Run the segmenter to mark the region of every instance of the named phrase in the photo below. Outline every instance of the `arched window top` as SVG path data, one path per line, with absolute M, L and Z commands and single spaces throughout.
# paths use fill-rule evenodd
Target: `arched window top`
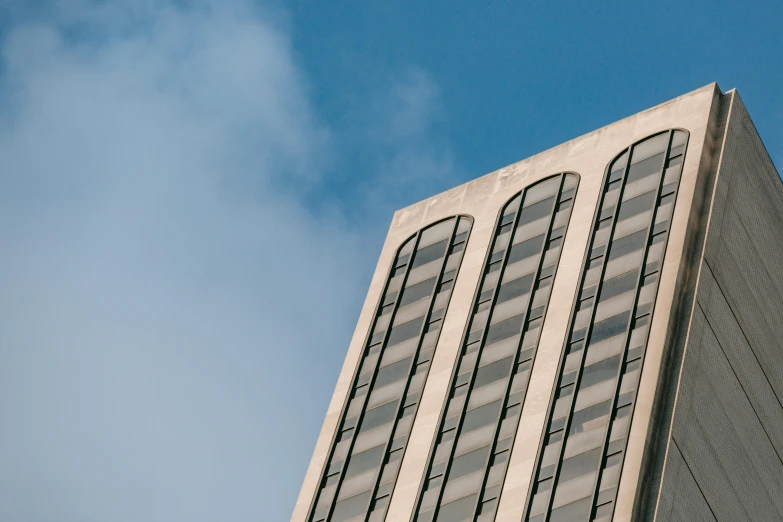
M 684 150 L 688 137 L 689 133 L 684 130 L 675 129 L 660 132 L 644 138 L 638 141 L 620 153 L 610 164 L 609 172 L 616 172 L 620 171 L 628 166 L 628 152 L 632 150 L 631 160 L 630 165 L 635 165 L 643 161 L 647 161 L 651 164 L 655 164 L 659 163 L 657 159 L 663 160 L 663 156 L 669 147 L 669 141 L 671 138 L 671 148 L 674 155 L 678 152 Z
M 404 241 L 398 248 L 391 266 L 354 376 L 308 517 L 309 522 L 344 522 L 363 515 L 373 520 L 381 520 L 384 516 L 406 445 L 455 282 L 457 277 L 473 220 L 468 216 L 452 216 L 428 225 Z
M 650 327 L 688 140 L 688 131 L 674 129 L 652 134 L 621 151 L 608 165 L 593 225 L 556 379 L 527 499 L 524 521 L 531 522 L 611 520 L 639 381 L 641 375 Z
M 537 181 L 523 189 L 509 200 L 503 207 L 501 216 L 515 211 L 519 206 L 521 200 L 524 194 L 525 207 L 554 196 L 560 189 L 564 195 L 573 194 L 578 184 L 579 178 L 577 174 L 568 172 L 550 176 Z M 562 189 L 558 186 L 557 181 L 562 176 L 564 177 Z
M 510 198 L 501 209 L 457 360 L 453 372 L 426 470 L 411 521 L 493 519 L 526 392 L 528 379 L 537 348 L 578 184 L 578 175 L 570 173 L 561 173 L 537 181 Z M 464 481 L 471 476 L 475 478 L 469 482 Z
M 397 257 L 398 259 L 405 255 L 409 255 L 412 251 L 414 247 L 414 241 L 417 234 L 413 234 L 399 247 Z

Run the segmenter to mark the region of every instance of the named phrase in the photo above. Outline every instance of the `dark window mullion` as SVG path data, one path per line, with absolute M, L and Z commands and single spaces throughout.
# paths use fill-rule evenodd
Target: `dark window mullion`
M 482 274 L 475 297 L 468 327 L 461 344 L 461 349 L 453 368 L 447 391 L 447 397 L 444 402 L 437 426 L 437 430 L 432 441 L 427 462 L 416 499 L 415 507 L 411 515 L 411 522 L 416 521 L 421 512 L 421 507 L 425 493 L 431 491 L 445 487 L 445 469 L 440 475 L 441 483 L 427 490 L 427 487 L 434 462 L 435 455 L 439 446 L 442 442 L 441 437 L 449 408 L 455 390 L 461 362 L 466 355 L 463 351 L 470 333 L 470 326 L 473 320 L 478 313 L 478 302 L 485 279 L 490 265 L 489 261 L 498 236 L 502 235 L 500 231 L 504 226 L 513 226 L 514 216 L 508 223 L 503 224 L 504 215 L 502 210 L 494 230 L 492 240 L 485 260 Z M 522 192 L 509 201 L 503 210 L 509 206 L 516 198 L 520 199 L 519 207 L 521 207 L 522 199 Z M 519 213 L 519 208 L 511 213 L 515 216 Z M 437 502 L 433 509 L 433 517 L 437 506 Z M 456 444 L 456 433 L 453 443 Z
M 457 216 L 454 220 L 454 225 L 450 234 L 435 286 L 428 305 L 426 315 L 419 332 L 417 347 L 412 356 L 408 370 L 406 382 L 397 405 L 397 412 L 393 418 L 391 434 L 384 446 L 383 458 L 372 482 L 371 493 L 365 512 L 364 518 L 365 522 L 369 516 L 374 503 L 379 485 L 389 452 L 390 447 L 394 440 L 395 431 L 400 419 L 400 415 L 404 407 L 405 400 L 412 378 L 413 373 L 417 365 L 417 360 L 432 311 L 433 306 L 438 293 L 438 288 L 443 277 L 446 265 L 451 254 L 452 246 L 461 217 Z M 415 249 L 409 264 L 409 268 L 415 259 Z M 418 399 L 415 410 L 417 410 L 422 398 Z M 446 316 L 441 321 L 441 330 Z M 464 255 L 464 251 L 458 255 Z M 453 287 L 449 291 L 453 293 Z M 390 325 L 388 331 L 392 330 Z M 400 451 L 404 452 L 405 447 Z M 456 274 L 454 282 L 456 284 Z M 402 295 L 402 289 L 399 295 Z M 411 424 L 411 432 L 413 427 Z
M 564 452 L 573 415 L 573 410 L 581 381 L 586 354 L 597 308 L 597 301 L 594 300 L 588 324 L 585 331 L 584 344 L 576 376 L 573 384 L 574 390 L 571 396 L 569 410 L 564 423 L 562 440 L 554 466 L 551 490 L 544 512 L 544 522 L 548 522 L 550 517 L 553 502 L 556 492 Z M 606 249 L 602 258 L 600 272 L 596 286 L 595 296 L 599 295 L 609 255 L 608 251 L 614 232 L 627 177 L 630 169 L 631 154 L 629 149 L 626 165 L 620 183 L 618 200 L 614 207 L 611 218 L 612 222 Z M 549 432 L 554 413 L 555 399 L 567 358 L 564 353 L 556 380 L 555 387 L 549 409 L 549 419 L 545 426 L 545 431 L 539 451 L 538 466 L 535 479 L 531 482 L 534 489 L 538 484 L 538 474 L 540 473 L 544 446 L 543 441 L 548 440 Z M 583 286 L 587 275 L 589 262 L 589 252 L 593 250 L 596 233 L 598 229 L 596 220 L 589 247 L 586 261 L 583 268 L 580 286 L 580 294 L 584 290 Z M 600 214 L 607 191 L 611 167 L 609 168 L 599 204 L 597 216 Z M 571 324 L 565 341 L 570 346 L 570 338 L 573 331 L 577 315 L 576 307 L 572 313 Z M 526 519 L 529 518 L 529 511 L 532 506 L 533 495 L 529 494 L 528 505 L 526 509 Z
M 354 426 L 346 456 L 341 467 L 333 499 L 328 508 L 325 520 L 330 520 L 336 504 L 355 442 L 366 410 L 366 406 L 372 391 L 375 380 L 377 376 L 381 359 L 386 346 L 405 286 L 412 267 L 413 262 L 423 230 L 419 230 L 416 234 L 411 252 L 409 256 L 402 281 L 392 309 L 388 327 L 380 344 L 381 348 L 370 379 L 357 420 Z M 324 466 L 318 493 L 314 499 L 309 520 L 313 519 L 320 496 L 323 490 L 323 480 L 333 457 L 336 446 L 336 435 L 339 433 L 346 416 L 350 399 L 344 407 L 332 444 L 329 457 Z M 360 362 L 349 393 L 353 393 L 362 362 L 368 354 L 369 346 L 365 345 L 365 354 Z M 370 335 L 379 317 L 377 313 L 370 331 Z M 391 279 L 391 271 L 387 283 L 387 288 Z M 382 297 L 379 306 L 382 306 L 383 299 Z M 393 265 L 397 263 L 396 256 Z
M 484 474 L 473 509 L 472 520 L 477 516 L 477 511 L 483 500 L 483 495 L 489 473 L 490 465 L 498 439 L 508 401 L 513 383 L 517 364 L 519 364 L 520 349 L 524 340 L 526 324 L 533 304 L 534 291 L 539 279 L 553 225 L 559 206 L 559 202 L 566 174 L 560 176 L 558 189 L 556 193 L 545 238 L 540 251 L 538 264 L 529 292 L 530 297 L 525 312 L 525 320 L 522 325 L 517 347 L 511 367 L 511 373 L 509 377 L 505 393 L 502 399 L 503 403 L 496 421 L 495 433 L 490 442 L 491 447 L 484 468 Z M 494 306 L 490 310 L 487 327 L 488 330 Z M 514 230 L 509 240 L 509 251 L 513 242 Z M 520 213 L 524 202 L 523 199 L 520 203 Z M 521 408 L 523 403 L 520 403 L 520 420 L 521 418 Z M 502 282 L 499 278 L 498 289 Z M 524 403 L 525 393 L 521 399 Z M 542 319 L 542 330 L 543 326 L 543 314 Z M 509 458 L 511 449 L 509 448 Z
M 591 518 L 595 512 L 597 499 L 606 458 L 606 453 L 609 441 L 621 384 L 621 378 L 625 368 L 628 351 L 628 344 L 630 340 L 635 318 L 639 297 L 641 292 L 647 258 L 649 254 L 655 221 L 660 205 L 660 199 L 673 137 L 675 131 L 670 131 L 656 194 L 655 204 L 647 229 L 647 239 L 645 245 L 645 250 L 637 279 L 634 299 L 625 336 L 624 345 L 621 355 L 622 361 L 618 366 L 618 370 L 615 377 L 616 381 L 616 386 L 610 411 L 610 416 L 600 453 L 601 457 L 591 498 Z M 646 346 L 652 325 L 652 308 L 649 314 L 649 319 L 643 354 L 646 353 Z M 628 414 L 632 417 L 635 401 L 631 403 L 631 412 Z M 630 433 L 630 419 L 626 438 L 626 447 L 628 437 Z M 671 217 L 670 224 L 666 232 L 666 241 L 668 236 L 671 225 Z M 660 285 L 660 270 L 656 284 Z M 640 379 L 642 370 L 640 366 L 638 379 Z M 617 487 L 619 488 L 619 475 Z M 655 295 L 652 302 L 655 303 Z
M 453 458 L 458 442 L 469 400 L 469 396 L 476 376 L 476 370 L 480 360 L 479 356 L 486 341 L 493 310 L 496 302 L 506 265 L 511 249 L 513 238 L 521 216 L 524 202 L 524 192 L 520 197 L 520 203 L 513 220 L 508 245 L 503 254 L 497 282 L 492 292 L 486 323 L 482 333 L 470 378 L 467 384 L 467 392 L 465 402 L 461 409 L 455 431 L 454 441 L 450 450 L 442 476 L 442 481 L 439 486 L 437 498 L 433 512 L 433 520 L 437 520 L 437 516 L 440 509 L 442 497 L 450 471 Z M 488 272 L 486 267 L 481 283 L 482 286 Z M 498 236 L 497 232 L 492 243 L 493 249 Z M 477 306 L 472 315 L 476 315 Z M 466 346 L 463 341 L 462 350 Z M 469 338 L 466 334 L 465 341 Z M 444 413 L 444 423 L 446 417 Z

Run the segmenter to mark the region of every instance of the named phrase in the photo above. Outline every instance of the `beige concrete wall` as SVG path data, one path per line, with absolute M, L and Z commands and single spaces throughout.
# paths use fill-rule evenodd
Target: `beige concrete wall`
M 648 445 L 656 390 L 660 379 L 665 350 L 673 340 L 675 334 L 678 298 L 690 270 L 688 247 L 702 217 L 704 193 L 700 190 L 709 174 L 719 102 L 720 91 L 716 88 L 702 97 L 680 98 L 678 110 L 671 127 L 681 127 L 691 132 L 661 275 L 645 358 L 626 451 L 613 520 L 617 522 L 630 522 L 639 494 L 640 476 L 645 449 Z M 636 140 L 645 134 L 639 134 Z
M 386 520 L 409 522 L 447 390 L 448 384 L 499 209 L 512 197 L 533 182 L 560 172 L 574 172 L 580 175 L 580 183 L 533 369 L 496 519 L 502 522 L 520 521 L 542 431 L 592 221 L 606 166 L 617 153 L 649 134 L 674 127 L 684 128 L 691 133 L 669 245 L 663 270 L 636 410 L 631 431 L 624 473 L 621 481 L 616 520 L 629 520 L 636 489 L 636 479 L 625 476 L 638 472 L 665 340 L 673 292 L 680 273 L 688 217 L 701 161 L 701 151 L 717 91 L 714 83 L 673 100 L 575 139 L 396 212 L 391 225 L 296 505 L 291 522 L 304 522 L 338 421 L 389 266 L 400 243 L 427 224 L 455 214 L 466 214 L 474 217 L 474 224 L 397 481 Z

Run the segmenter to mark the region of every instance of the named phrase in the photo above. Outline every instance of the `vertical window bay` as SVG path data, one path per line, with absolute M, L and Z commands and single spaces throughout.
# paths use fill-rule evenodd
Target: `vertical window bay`
M 531 522 L 608 522 L 612 516 L 648 335 L 648 331 L 682 168 L 689 133 L 679 130 L 670 130 L 645 138 L 623 151 L 608 165 L 579 284 L 578 295 L 570 318 L 568 339 L 561 358 L 555 389 L 550 403 L 525 512 L 525 520 Z
M 452 378 L 415 508 L 414 522 L 450 520 L 493 520 L 518 424 L 542 322 L 545 314 L 578 182 L 578 175 L 565 173 L 546 178 L 528 187 L 508 201 L 501 209 Z M 453 491 L 459 491 L 460 498 L 455 499 Z
M 383 520 L 394 485 L 431 360 L 472 225 L 472 218 L 465 216 L 455 216 L 433 224 L 419 231 L 399 248 L 391 267 L 351 385 L 351 390 L 341 415 L 308 516 L 308 522 L 333 522 L 362 519 Z

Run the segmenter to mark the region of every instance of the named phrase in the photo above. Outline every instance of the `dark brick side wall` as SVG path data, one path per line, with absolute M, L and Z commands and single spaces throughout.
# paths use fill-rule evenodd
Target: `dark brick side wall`
M 783 185 L 739 97 L 734 93 L 717 183 L 691 328 L 682 364 L 682 374 L 677 397 L 657 511 L 657 521 L 694 520 L 716 520 L 722 522 L 783 520 Z

